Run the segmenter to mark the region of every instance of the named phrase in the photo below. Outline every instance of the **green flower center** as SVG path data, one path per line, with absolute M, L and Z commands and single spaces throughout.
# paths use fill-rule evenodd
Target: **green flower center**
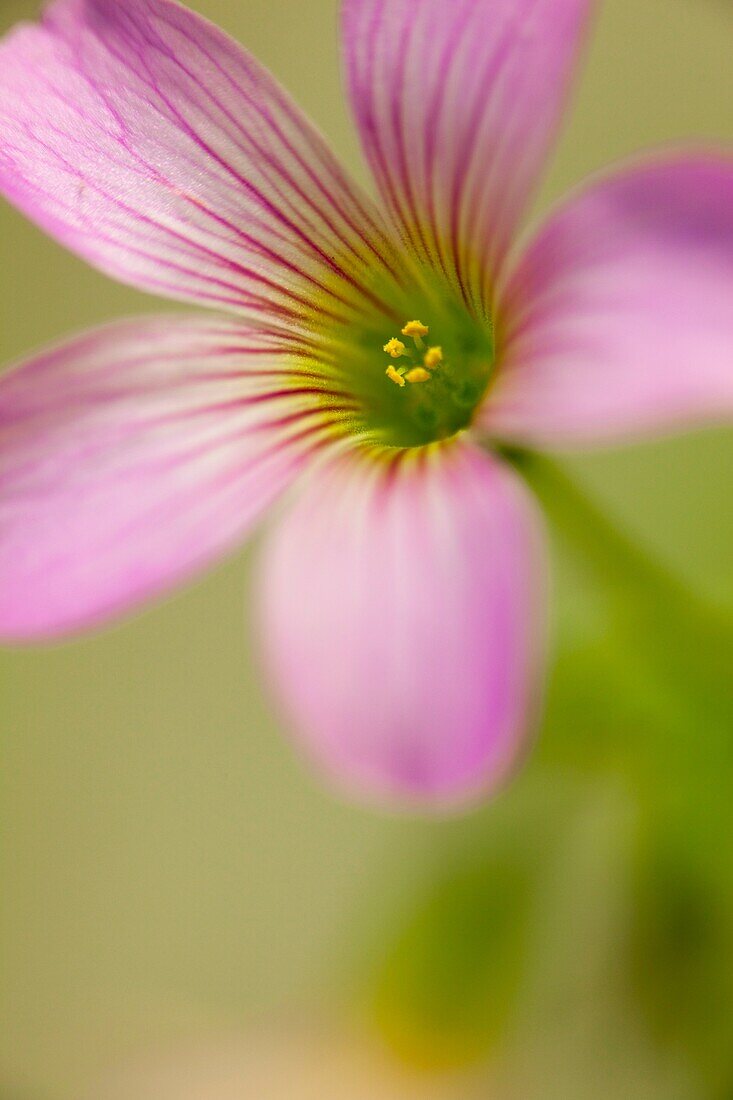
M 442 293 L 400 294 L 391 314 L 397 321 L 378 311 L 361 323 L 338 332 L 333 347 L 341 388 L 353 402 L 354 414 L 350 427 L 369 440 L 385 446 L 417 447 L 448 438 L 468 427 L 492 377 L 495 354 L 492 324 L 487 320 L 473 317 L 459 297 Z M 419 320 L 401 320 L 410 316 Z

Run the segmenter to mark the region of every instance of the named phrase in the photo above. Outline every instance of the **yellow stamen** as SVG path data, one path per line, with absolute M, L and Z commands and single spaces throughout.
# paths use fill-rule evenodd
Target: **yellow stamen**
M 429 373 L 421 367 L 415 367 L 408 371 L 405 378 L 408 383 L 422 383 L 428 381 L 430 377 Z
M 386 376 L 394 383 L 401 387 L 405 387 L 405 378 L 391 365 L 386 368 Z
M 428 348 L 428 349 L 424 357 L 424 366 L 429 369 L 434 369 L 442 363 L 443 359 L 442 347 L 438 346 Z
M 406 351 L 405 343 L 396 338 L 392 338 L 384 345 L 383 350 L 388 353 L 391 357 L 396 359 L 404 355 Z
M 414 338 L 419 338 L 428 334 L 429 328 L 417 319 L 412 321 L 408 322 L 402 330 L 402 335 Z

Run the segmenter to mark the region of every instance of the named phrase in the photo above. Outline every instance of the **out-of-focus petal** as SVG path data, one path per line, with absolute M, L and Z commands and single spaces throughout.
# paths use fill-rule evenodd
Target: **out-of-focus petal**
M 314 411 L 313 401 L 289 377 L 274 353 L 238 324 L 214 319 L 170 317 L 118 324 L 81 336 L 61 347 L 41 354 L 0 378 L 0 637 L 13 641 L 41 638 L 87 627 L 132 608 L 188 576 L 240 540 L 269 503 L 290 483 L 324 435 L 323 413 Z
M 564 106 L 569 77 L 591 0 L 344 0 L 343 29 L 346 64 L 354 108 L 365 150 L 386 204 L 415 253 L 454 280 L 479 309 L 490 299 L 493 279 L 536 182 Z
M 136 1063 L 120 1066 L 84 1093 L 85 1100 L 474 1100 L 484 1095 L 483 1078 L 473 1073 L 428 1073 L 397 1061 L 370 1035 L 349 1032 L 341 1021 L 335 1023 L 322 1020 L 305 1024 L 290 1020 L 286 1023 L 269 1020 L 267 1025 L 252 1026 L 246 1035 L 204 1035 L 193 1033 L 165 1051 L 147 1050 Z M 490 1100 L 506 1100 L 505 1096 L 492 1092 Z
M 634 166 L 590 185 L 551 218 L 519 264 L 501 308 L 502 334 L 497 379 L 487 398 L 482 417 L 484 426 L 497 436 L 523 444 L 561 448 L 597 444 L 733 417 L 733 158 L 704 154 Z
M 358 195 L 313 127 L 264 68 L 212 24 L 170 0 L 53 0 L 39 25 L 21 25 L 0 44 L 0 190 L 46 231 L 114 277 L 164 296 L 291 317 L 309 313 L 316 306 L 340 316 L 352 309 L 365 264 L 380 266 L 375 243 L 379 236 L 370 206 Z
M 265 548 L 261 592 L 267 662 L 288 717 L 311 755 L 340 785 L 365 798 L 439 807 L 464 801 L 495 788 L 516 761 L 531 731 L 543 637 L 544 602 L 542 541 L 533 502 L 509 468 L 465 443 L 453 443 L 424 452 L 344 455 L 315 471 L 291 511 L 274 529 Z

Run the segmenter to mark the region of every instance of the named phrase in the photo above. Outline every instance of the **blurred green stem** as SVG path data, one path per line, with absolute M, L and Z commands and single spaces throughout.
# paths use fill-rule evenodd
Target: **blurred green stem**
M 589 573 L 608 607 L 608 627 L 617 643 L 606 647 L 609 694 L 620 692 L 633 705 L 639 732 L 636 759 L 653 792 L 656 811 L 684 823 L 686 832 L 694 819 L 696 834 L 712 845 L 721 822 L 730 820 L 730 784 L 733 773 L 733 624 L 729 615 L 706 603 L 616 524 L 574 481 L 558 461 L 525 451 L 507 456 L 538 496 L 555 535 Z M 638 755 L 642 745 L 649 751 Z
M 557 461 L 533 452 L 506 452 L 507 457 L 536 493 L 556 534 L 595 577 L 610 600 L 616 623 L 630 635 L 633 657 L 646 659 L 688 693 L 693 685 L 713 694 L 729 709 L 733 709 L 733 625 L 716 609 L 685 587 L 684 583 L 646 552 L 590 500 Z

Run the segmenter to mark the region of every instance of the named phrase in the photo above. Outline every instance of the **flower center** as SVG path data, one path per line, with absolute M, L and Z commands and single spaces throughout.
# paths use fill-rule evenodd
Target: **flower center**
M 372 386 L 365 396 L 362 418 L 365 428 L 382 442 L 393 446 L 417 446 L 452 436 L 468 426 L 488 384 L 493 362 L 493 342 L 490 331 L 463 312 L 452 316 L 449 310 L 436 326 L 416 319 L 405 323 L 399 337 L 393 335 L 381 347 L 390 359 L 382 370 L 379 392 L 375 394 Z
M 428 272 L 415 268 L 400 283 L 376 279 L 369 287 L 370 303 L 348 320 L 321 323 L 313 335 L 312 347 L 315 360 L 321 365 L 324 398 L 346 431 L 365 441 L 397 448 L 419 447 L 451 437 L 469 426 L 491 380 L 495 358 L 493 325 L 489 316 L 475 316 L 456 289 Z

